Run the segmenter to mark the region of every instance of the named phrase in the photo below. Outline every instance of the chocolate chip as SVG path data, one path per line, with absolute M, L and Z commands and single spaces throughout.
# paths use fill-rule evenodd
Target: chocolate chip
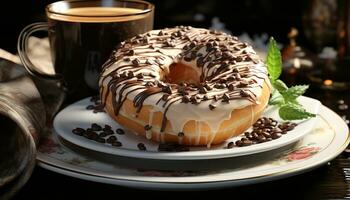
M 76 128 L 72 130 L 73 133 L 77 135 L 82 136 L 85 132 L 86 131 L 82 128 Z
M 214 110 L 216 107 L 216 105 L 210 104 L 209 103 L 209 108 L 210 110 Z
M 132 64 L 136 65 L 137 67 L 140 63 L 140 60 L 138 58 L 134 58 L 136 59 L 132 60 Z
M 206 94 L 207 92 L 206 88 L 204 86 L 200 85 L 199 84 L 198 90 L 199 88 L 199 93 L 202 94 Z
M 138 143 L 137 147 L 138 147 L 139 150 L 144 151 L 146 150 L 146 148 L 144 144 L 142 143 Z
M 166 86 L 162 88 L 162 91 L 168 93 L 168 94 L 172 94 L 172 88 L 170 86 Z
M 163 36 L 164 34 L 162 30 L 158 32 L 158 36 Z
M 219 83 L 217 83 L 213 86 L 217 89 L 222 89 L 226 88 L 225 84 Z
M 129 79 L 134 77 L 134 73 L 131 71 L 130 70 L 127 74 L 127 78 L 129 78 Z
M 237 87 L 233 84 L 229 84 L 228 87 L 229 91 L 234 91 L 236 88 Z
M 223 101 L 224 102 L 229 102 L 230 100 L 230 96 L 226 93 L 224 93 L 223 97 L 222 95 Z
M 118 141 L 116 141 L 112 143 L 112 146 L 119 147 L 123 146 L 122 145 L 122 143 Z
M 169 94 L 165 94 L 162 96 L 162 100 L 165 101 L 169 98 L 170 95 Z
M 190 102 L 190 98 L 186 95 L 182 97 L 182 101 L 183 103 L 187 103 Z
M 197 98 L 195 97 L 197 96 L 191 96 L 190 100 L 192 104 L 196 104 L 196 105 L 200 103 L 201 100 Z
M 203 100 L 209 100 L 209 96 L 205 94 L 203 97 Z
M 242 57 L 238 57 L 235 59 L 238 63 L 239 62 L 243 61 Z
M 92 124 L 91 125 L 91 130 L 94 131 L 101 131 L 102 129 L 103 128 L 99 125 L 95 123 L 94 123 Z
M 116 133 L 120 135 L 124 135 L 125 133 L 125 131 L 123 129 L 119 128 L 117 128 L 116 131 Z
M 140 73 L 135 76 L 139 79 L 143 79 L 144 77 L 142 73 Z
M 205 83 L 207 84 L 204 84 L 205 89 L 208 91 L 212 90 L 212 88 L 209 84 Z
M 182 132 L 179 132 L 178 135 L 178 137 L 184 137 L 186 135 Z
M 240 95 L 243 97 L 249 97 L 250 96 L 248 92 L 244 90 L 240 90 Z
M 135 51 L 133 50 L 128 51 L 125 55 L 130 56 L 131 56 L 135 55 Z
M 144 129 L 147 131 L 152 129 L 152 126 L 147 124 L 147 125 L 144 126 Z

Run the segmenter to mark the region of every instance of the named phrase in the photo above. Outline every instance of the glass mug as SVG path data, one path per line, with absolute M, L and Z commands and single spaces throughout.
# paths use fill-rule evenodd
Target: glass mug
M 109 57 L 113 49 L 115 49 L 120 42 L 134 36 L 148 31 L 153 29 L 153 24 L 154 6 L 148 2 L 142 1 L 105 0 L 99 1 L 61 1 L 50 4 L 46 7 L 47 22 L 40 22 L 29 25 L 23 29 L 19 37 L 17 46 L 20 59 L 30 74 L 41 78 L 61 80 L 59 85 L 67 94 L 66 103 L 75 101 L 88 96 L 94 95 L 98 93 L 98 78 L 102 65 Z M 29 36 L 36 31 L 48 31 L 50 44 L 51 54 L 54 67 L 54 72 L 51 74 L 33 65 L 27 54 L 27 43 Z

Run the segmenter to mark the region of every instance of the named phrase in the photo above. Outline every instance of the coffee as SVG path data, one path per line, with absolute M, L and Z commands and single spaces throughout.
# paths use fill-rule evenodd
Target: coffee
M 50 25 L 49 32 L 50 43 L 52 52 L 51 52 L 55 68 L 55 72 L 63 76 L 71 98 L 76 99 L 83 97 L 86 94 L 92 94 L 97 93 L 98 86 L 97 82 L 101 67 L 108 58 L 113 49 L 122 41 L 143 32 L 152 29 L 153 24 L 149 13 L 141 15 L 132 15 L 142 12 L 142 10 L 131 8 L 115 8 L 90 7 L 86 8 L 74 8 L 66 10 L 64 15 L 48 14 L 48 20 Z M 121 17 L 109 17 L 117 15 Z
M 71 22 L 84 22 L 88 23 L 99 22 L 117 22 L 135 20 L 145 18 L 145 15 L 134 15 L 137 14 L 142 13 L 143 10 L 134 8 L 110 7 L 85 7 L 81 8 L 71 8 L 67 10 L 61 12 L 66 15 L 49 14 L 48 17 L 55 20 Z M 119 17 L 112 17 L 117 15 Z
M 48 28 L 51 52 L 55 73 L 55 77 L 62 80 L 61 86 L 67 93 L 67 102 L 75 101 L 85 97 L 94 95 L 98 93 L 98 78 L 102 65 L 109 57 L 113 49 L 115 49 L 120 42 L 141 33 L 147 32 L 153 28 L 153 5 L 142 1 L 126 1 L 110 0 L 106 6 L 104 1 L 63 1 L 54 3 L 47 6 L 46 11 L 48 22 L 47 26 Z M 33 74 L 43 74 L 31 66 L 25 67 Z M 23 54 L 19 49 L 19 53 L 23 61 Z M 27 62 L 28 66 L 32 63 Z M 32 29 L 36 30 L 34 25 Z

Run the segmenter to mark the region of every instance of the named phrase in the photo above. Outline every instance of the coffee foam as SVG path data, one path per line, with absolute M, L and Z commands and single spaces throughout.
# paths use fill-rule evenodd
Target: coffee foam
M 136 20 L 144 18 L 151 13 L 141 13 L 144 11 L 140 9 L 131 8 L 113 7 L 82 7 L 80 8 L 70 8 L 66 10 L 55 13 L 51 13 L 56 11 L 50 10 L 47 14 L 48 18 L 60 21 L 75 22 L 91 23 L 104 22 L 119 22 Z

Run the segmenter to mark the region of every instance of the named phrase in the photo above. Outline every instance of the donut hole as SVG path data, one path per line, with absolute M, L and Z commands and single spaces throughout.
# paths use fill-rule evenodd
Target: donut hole
M 165 77 L 165 81 L 169 83 L 178 84 L 182 83 L 195 84 L 199 84 L 200 82 L 200 73 L 196 70 L 189 66 L 185 65 L 181 63 L 174 63 L 169 66 L 169 72 Z

